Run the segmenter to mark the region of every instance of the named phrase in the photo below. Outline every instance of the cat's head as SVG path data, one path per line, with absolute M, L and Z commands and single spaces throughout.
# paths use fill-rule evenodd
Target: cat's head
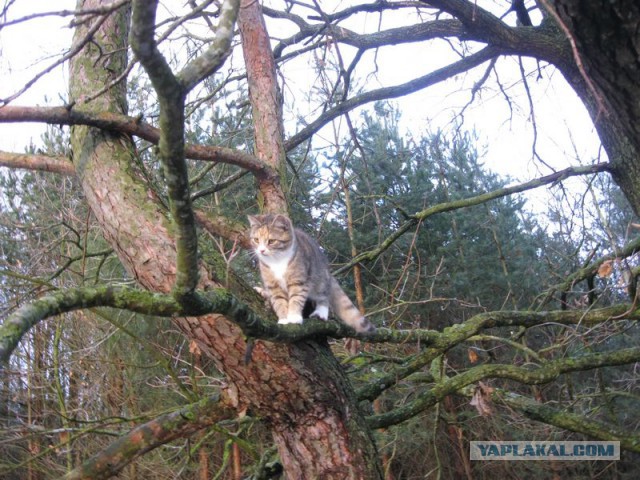
M 280 256 L 288 253 L 295 240 L 293 229 L 291 221 L 287 216 L 279 214 L 265 214 L 263 215 L 252 215 L 248 216 L 251 228 L 249 237 L 253 248 L 258 257 L 276 259 Z

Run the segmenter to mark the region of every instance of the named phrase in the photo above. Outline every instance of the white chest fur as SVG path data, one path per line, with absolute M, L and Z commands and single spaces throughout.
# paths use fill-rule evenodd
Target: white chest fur
M 276 280 L 278 281 L 282 288 L 286 290 L 285 275 L 289 264 L 294 254 L 294 249 L 292 248 L 275 257 L 260 256 L 261 261 L 268 266 Z

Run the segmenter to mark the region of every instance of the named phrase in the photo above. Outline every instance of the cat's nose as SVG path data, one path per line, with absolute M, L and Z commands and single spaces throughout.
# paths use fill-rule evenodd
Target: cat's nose
M 267 251 L 266 247 L 261 246 L 257 248 L 258 252 L 258 253 L 263 254 Z

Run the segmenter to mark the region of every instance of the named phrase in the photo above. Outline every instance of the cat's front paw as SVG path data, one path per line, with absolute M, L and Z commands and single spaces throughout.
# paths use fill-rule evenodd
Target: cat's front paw
M 280 324 L 302 324 L 303 320 L 301 315 L 289 315 L 285 318 L 282 318 L 278 320 L 279 325 Z
M 269 292 L 265 289 L 261 287 L 256 287 L 258 286 L 254 287 L 254 290 L 259 294 L 265 299 L 269 299 L 270 297 Z

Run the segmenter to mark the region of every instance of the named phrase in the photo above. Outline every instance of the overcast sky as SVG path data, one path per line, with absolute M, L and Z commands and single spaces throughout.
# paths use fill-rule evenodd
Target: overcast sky
M 519 67 L 515 58 L 501 58 L 497 65 L 501 83 L 511 96 L 513 112 L 494 82 L 479 93 L 474 104 L 465 111 L 465 129 L 476 129 L 485 152 L 484 162 L 495 171 L 523 180 L 548 172 L 537 162 L 532 162 L 533 132 L 528 102 L 520 78 Z M 584 107 L 556 70 L 543 65 L 542 78 L 531 77 L 529 81 L 537 123 L 537 150 L 546 163 L 558 169 L 577 164 L 574 145 L 583 163 L 590 163 L 599 153 L 599 141 Z M 0 68 L 3 80 L 0 84 L 0 97 L 6 97 L 18 89 L 37 72 L 54 62 L 57 56 L 70 44 L 72 32 L 67 26 L 71 18 L 47 17 L 3 29 L 0 33 Z M 359 67 L 359 81 L 367 90 L 398 84 L 442 66 L 453 57 L 450 48 L 444 42 L 426 49 L 424 44 L 388 47 L 368 52 Z M 460 107 L 469 101 L 472 87 L 484 70 L 484 65 L 472 73 L 407 97 L 393 100 L 401 110 L 403 127 L 417 134 L 449 126 Z M 46 75 L 13 104 L 18 105 L 62 105 L 61 97 L 66 96 L 67 64 Z M 21 152 L 31 140 L 38 145 L 43 125 L 23 124 L 12 125 L 2 124 L 0 128 L 0 149 Z M 283 67 L 286 75 L 299 80 L 288 82 L 285 94 L 291 104 L 304 105 L 304 101 L 291 102 L 292 95 L 301 98 L 310 91 L 309 80 L 314 78 L 306 59 L 290 63 Z M 39 11 L 76 8 L 74 1 L 19 0 L 11 8 L 13 18 Z M 378 14 L 362 15 L 346 26 L 362 31 L 378 28 Z M 288 34 L 282 30 L 282 22 L 272 26 L 272 35 L 282 38 Z M 384 29 L 402 21 L 385 15 Z M 536 61 L 524 59 L 527 71 L 535 70 Z M 342 47 L 342 54 L 349 57 L 351 47 Z M 176 9 L 186 2 L 178 2 Z

